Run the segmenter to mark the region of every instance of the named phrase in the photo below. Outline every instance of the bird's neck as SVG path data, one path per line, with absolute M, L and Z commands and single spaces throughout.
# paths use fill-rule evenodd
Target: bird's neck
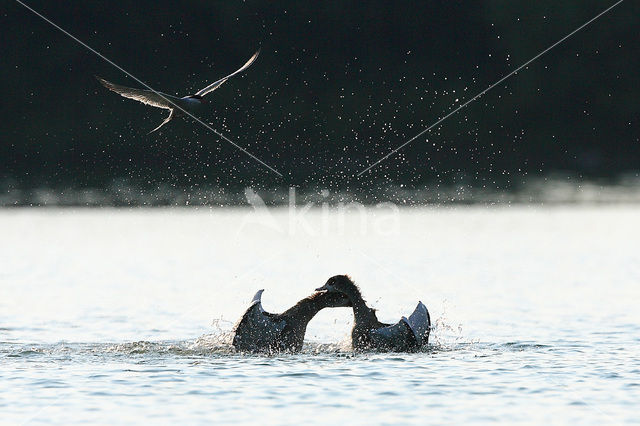
M 350 300 L 353 307 L 354 316 L 356 324 L 368 323 L 373 321 L 377 322 L 377 318 L 374 310 L 368 307 L 359 290 L 357 286 L 353 285 L 345 289 L 344 293 Z
M 289 317 L 298 319 L 302 323 L 306 325 L 319 311 L 326 307 L 332 306 L 334 303 L 335 295 L 331 295 L 330 293 L 317 293 L 301 300 L 295 305 L 282 314 Z

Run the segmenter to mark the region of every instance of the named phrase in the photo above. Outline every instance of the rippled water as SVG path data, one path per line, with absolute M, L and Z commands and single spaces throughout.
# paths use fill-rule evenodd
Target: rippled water
M 262 216 L 243 209 L 88 210 L 18 209 L 0 211 L 3 244 L 0 249 L 0 423 L 177 423 L 245 422 L 312 423 L 334 421 L 360 423 L 482 423 L 490 421 L 564 423 L 638 422 L 637 408 L 640 402 L 640 207 L 534 207 L 393 209 L 382 206 L 365 210 L 291 212 L 283 208 Z M 237 354 L 229 345 L 229 331 L 257 289 L 264 288 L 263 302 L 267 311 L 282 311 L 337 273 L 350 273 L 383 320 L 393 321 L 411 312 L 419 299 L 427 305 L 435 322 L 431 346 L 417 354 L 353 354 L 347 345 L 352 313 L 345 308 L 323 310 L 310 324 L 302 354 L 269 356 Z

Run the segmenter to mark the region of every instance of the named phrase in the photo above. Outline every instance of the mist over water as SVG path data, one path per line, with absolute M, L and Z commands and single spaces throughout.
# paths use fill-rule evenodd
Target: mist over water
M 106 187 L 82 188 L 66 187 L 22 187 L 17 181 L 9 179 L 0 182 L 0 207 L 42 206 L 57 207 L 153 207 L 205 206 L 210 207 L 246 206 L 251 204 L 247 191 L 254 193 L 268 206 L 288 206 L 311 203 L 316 207 L 334 207 L 338 204 L 359 203 L 368 205 L 386 202 L 407 206 L 466 204 L 492 205 L 497 204 L 617 204 L 640 203 L 640 178 L 638 173 L 627 173 L 615 179 L 585 179 L 555 175 L 532 178 L 520 177 L 520 183 L 507 190 L 498 183 L 476 187 L 462 175 L 458 183 L 423 185 L 390 184 L 371 188 L 331 188 L 321 187 L 301 188 L 295 185 L 287 187 L 247 187 L 235 190 L 215 185 L 200 185 L 187 188 L 162 184 L 154 187 L 138 186 L 125 179 L 116 179 Z
M 6 385 L 0 388 L 3 423 L 94 423 L 246 421 L 308 422 L 352 419 L 357 423 L 484 422 L 508 419 L 512 422 L 633 422 L 640 397 L 639 313 L 638 206 L 618 206 L 402 208 L 398 211 L 366 209 L 367 229 L 362 232 L 362 211 L 339 213 L 312 209 L 304 218 L 306 226 L 290 227 L 289 209 L 270 209 L 270 223 L 251 209 L 73 209 L 5 210 L 0 212 L 4 240 L 0 281 L 0 375 Z M 264 288 L 263 303 L 267 311 L 280 313 L 336 273 L 350 273 L 383 321 L 394 321 L 411 312 L 419 299 L 429 307 L 434 323 L 430 347 L 417 354 L 352 353 L 347 341 L 353 318 L 348 308 L 325 309 L 310 323 L 304 349 L 300 354 L 267 356 L 236 353 L 229 344 L 231 328 L 258 289 Z

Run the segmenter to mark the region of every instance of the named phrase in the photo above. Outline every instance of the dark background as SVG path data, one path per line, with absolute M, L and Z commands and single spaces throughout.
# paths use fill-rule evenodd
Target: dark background
M 285 175 L 282 179 L 192 120 L 174 120 L 159 132 L 146 135 L 165 118 L 167 112 L 124 99 L 100 86 L 94 74 L 123 85 L 139 87 L 137 83 L 14 1 L 4 1 L 0 21 L 0 71 L 3 93 L 0 103 L 0 185 L 4 190 L 107 188 L 120 181 L 147 191 L 165 187 L 190 191 L 205 187 L 220 187 L 232 192 L 247 186 L 268 188 L 292 186 L 373 193 L 391 185 L 413 188 L 462 182 L 470 186 L 511 190 L 531 177 L 551 175 L 576 179 L 614 179 L 640 170 L 640 131 L 637 103 L 640 96 L 640 2 L 628 0 L 496 88 L 359 178 L 355 174 L 606 8 L 614 2 L 578 0 L 558 1 L 281 2 L 189 1 L 81 1 L 58 2 L 30 0 L 28 4 L 154 88 L 176 95 L 192 93 L 241 66 L 258 47 L 263 48 L 259 59 L 245 74 L 233 79 L 207 97 L 212 102 L 198 116 Z

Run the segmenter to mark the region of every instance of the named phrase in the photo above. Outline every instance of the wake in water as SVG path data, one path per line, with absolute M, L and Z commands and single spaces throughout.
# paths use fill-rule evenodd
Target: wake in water
M 259 354 L 239 352 L 230 344 L 220 341 L 220 336 L 211 334 L 202 336 L 194 340 L 157 342 L 143 341 L 116 344 L 110 343 L 67 343 L 33 345 L 5 344 L 0 345 L 0 358 L 30 361 L 80 362 L 92 361 L 103 362 L 108 358 L 132 360 L 138 358 L 145 360 L 156 358 L 162 359 L 171 358 L 203 358 L 214 357 L 218 358 L 257 357 L 292 357 L 326 355 L 340 357 L 378 355 L 396 357 L 405 355 L 410 356 L 430 355 L 434 356 L 445 353 L 471 353 L 478 357 L 490 356 L 498 353 L 547 350 L 553 350 L 552 346 L 527 342 L 487 343 L 462 341 L 444 344 L 437 343 L 431 344 L 417 352 L 405 353 L 392 353 L 372 351 L 366 352 L 353 352 L 347 339 L 339 343 L 321 343 L 307 342 L 299 353 L 283 353 Z
M 6 358 L 31 360 L 38 359 L 54 359 L 58 361 L 72 361 L 76 358 L 101 362 L 108 358 L 129 359 L 144 358 L 171 358 L 244 357 L 304 356 L 325 355 L 342 357 L 376 355 L 382 355 L 386 353 L 377 351 L 353 352 L 349 336 L 345 336 L 339 342 L 328 343 L 312 341 L 305 341 L 302 350 L 294 354 L 283 352 L 254 354 L 237 351 L 232 344 L 234 334 L 233 323 L 222 319 L 216 319 L 212 321 L 213 332 L 202 335 L 195 339 L 171 341 L 140 341 L 121 343 L 64 343 L 27 345 L 7 342 L 0 344 L 0 358 Z M 436 356 L 440 353 L 472 353 L 476 356 L 483 357 L 502 352 L 548 350 L 553 348 L 528 341 L 524 342 L 493 343 L 474 341 L 464 337 L 462 325 L 447 318 L 446 303 L 442 314 L 433 322 L 430 343 L 419 351 L 405 354 L 413 356 L 424 354 Z M 393 356 L 400 356 L 404 353 L 389 353 Z
M 214 319 L 212 322 L 213 332 L 205 334 L 193 340 L 169 342 L 152 342 L 142 341 L 112 345 L 108 346 L 108 351 L 113 353 L 138 354 L 164 354 L 168 353 L 187 356 L 228 355 L 239 355 L 248 356 L 252 354 L 236 350 L 232 344 L 234 335 L 233 328 L 234 323 L 221 319 Z M 430 353 L 467 348 L 476 342 L 466 340 L 462 334 L 462 324 L 455 324 L 448 320 L 445 311 L 434 322 L 431 332 L 431 342 L 417 353 Z M 321 354 L 353 354 L 350 337 L 345 335 L 340 341 L 328 343 L 306 340 L 301 351 L 296 354 L 316 355 Z M 275 356 L 288 354 L 288 352 L 259 353 L 258 356 L 270 355 Z M 365 353 L 381 353 L 377 351 L 365 351 Z
M 249 356 L 250 354 L 236 350 L 232 344 L 234 334 L 233 329 L 234 324 L 223 319 L 213 319 L 212 324 L 213 331 L 192 340 L 160 341 L 138 341 L 122 343 L 97 343 L 85 342 L 45 344 L 32 344 L 4 342 L 0 345 L 0 358 L 36 358 L 42 356 L 53 356 L 60 360 L 76 356 L 90 356 L 99 359 L 111 356 L 117 357 L 146 355 L 151 356 L 162 356 L 169 355 L 187 357 L 228 356 Z M 446 309 L 432 324 L 430 343 L 416 353 L 433 353 L 466 349 L 477 342 L 470 341 L 463 336 L 461 324 L 454 323 L 446 317 Z M 350 336 L 345 335 L 341 340 L 330 343 L 306 340 L 299 354 L 306 355 L 346 355 L 355 354 L 351 347 Z M 253 356 L 271 356 L 286 355 L 286 352 L 276 352 L 269 354 L 261 354 Z M 382 353 L 374 351 L 365 351 L 365 353 Z

